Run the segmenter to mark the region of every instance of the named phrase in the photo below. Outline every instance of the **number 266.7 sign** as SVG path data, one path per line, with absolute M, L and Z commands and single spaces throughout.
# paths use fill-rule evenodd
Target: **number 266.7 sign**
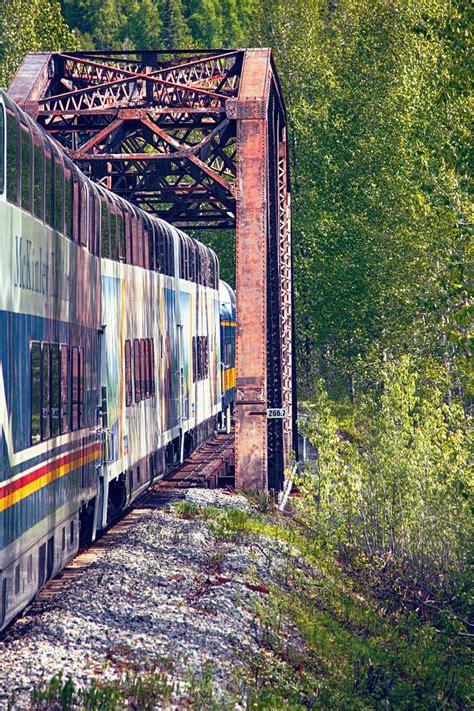
M 267 411 L 267 418 L 272 419 L 280 418 L 284 418 L 288 416 L 288 414 L 285 408 L 268 408 Z

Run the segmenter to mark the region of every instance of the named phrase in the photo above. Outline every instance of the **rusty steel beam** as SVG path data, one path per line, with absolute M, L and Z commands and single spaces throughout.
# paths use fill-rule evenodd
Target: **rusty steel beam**
M 267 407 L 294 410 L 294 371 L 292 363 L 292 285 L 291 232 L 286 113 L 279 78 L 269 49 L 229 50 L 161 50 L 110 52 L 29 53 L 10 85 L 9 93 L 46 131 L 50 132 L 86 175 L 147 210 L 184 229 L 236 229 L 237 340 L 236 345 L 236 481 L 238 488 L 281 489 L 292 446 L 292 419 L 267 420 Z
M 236 412 L 236 488 L 268 490 L 267 455 L 267 419 L 266 344 L 267 338 L 266 315 L 267 203 L 267 130 L 265 110 L 270 90 L 270 59 L 268 50 L 248 50 L 243 65 L 238 99 L 230 108 L 238 120 L 238 187 L 236 241 L 236 290 L 237 296 L 236 317 L 236 383 L 237 389 Z

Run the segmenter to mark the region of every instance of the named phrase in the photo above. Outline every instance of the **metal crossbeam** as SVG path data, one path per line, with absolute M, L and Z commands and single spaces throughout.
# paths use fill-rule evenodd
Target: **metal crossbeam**
M 184 229 L 236 229 L 237 342 L 236 347 L 237 394 L 236 411 L 236 482 L 241 488 L 280 489 L 292 446 L 292 419 L 266 420 L 267 407 L 282 408 L 291 414 L 294 395 L 294 370 L 292 366 L 292 286 L 290 205 L 285 106 L 270 49 L 253 50 L 151 51 L 47 53 L 28 54 L 10 86 L 9 93 L 60 144 L 86 175 L 136 204 Z

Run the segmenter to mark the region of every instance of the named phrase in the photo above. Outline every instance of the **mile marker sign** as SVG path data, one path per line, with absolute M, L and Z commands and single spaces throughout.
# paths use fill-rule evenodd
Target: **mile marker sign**
M 289 415 L 288 414 L 285 408 L 271 408 L 267 409 L 267 418 L 272 419 L 281 418 L 285 418 Z

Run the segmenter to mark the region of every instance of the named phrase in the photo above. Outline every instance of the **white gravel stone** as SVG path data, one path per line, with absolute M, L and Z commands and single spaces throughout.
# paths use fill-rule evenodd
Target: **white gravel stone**
M 231 508 L 243 511 L 250 511 L 251 509 L 247 499 L 242 495 L 218 489 L 194 488 L 187 491 L 185 497 L 186 501 L 200 507 L 206 507 Z
M 86 686 L 94 675 L 104 681 L 118 679 L 125 668 L 142 671 L 170 660 L 172 679 L 182 683 L 192 674 L 202 671 L 207 661 L 213 664 L 215 682 L 219 691 L 225 691 L 238 662 L 236 648 L 251 654 L 258 652 L 251 609 L 255 599 L 267 594 L 250 589 L 245 583 L 265 578 L 272 557 L 283 551 L 281 545 L 268 541 L 268 552 L 252 546 L 219 542 L 211 533 L 205 520 L 180 520 L 171 512 L 151 510 L 126 531 L 104 555 L 70 583 L 68 589 L 47 603 L 40 612 L 33 608 L 17 621 L 0 644 L 0 710 L 7 709 L 7 700 L 15 689 L 16 697 L 15 710 L 28 709 L 31 689 L 42 679 L 48 679 L 60 672 L 72 676 L 77 684 Z M 247 500 L 241 496 L 215 491 L 194 489 L 187 493 L 186 500 L 200 506 L 231 507 L 250 511 Z

